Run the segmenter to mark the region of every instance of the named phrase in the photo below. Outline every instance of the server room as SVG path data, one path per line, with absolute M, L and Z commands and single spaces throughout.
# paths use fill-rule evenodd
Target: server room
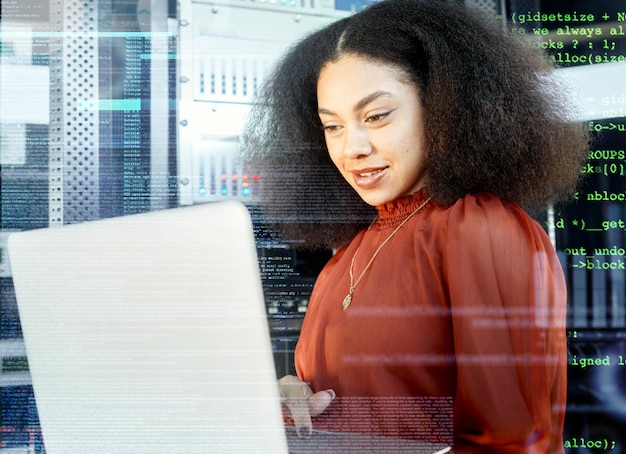
M 602 0 L 3 0 L 0 21 L 0 392 L 0 451 L 9 454 L 44 453 L 443 452 L 626 453 L 626 1 Z M 427 188 L 441 164 L 421 154 L 375 150 L 404 146 L 412 139 L 432 150 L 461 127 L 493 135 L 453 146 L 469 150 L 522 135 L 515 126 L 493 126 L 503 118 L 545 129 L 521 164 L 494 166 L 491 177 L 472 186 L 449 182 Z M 413 32 L 416 22 L 425 27 L 419 52 L 430 72 L 416 75 L 384 54 L 392 45 L 363 53 L 359 47 Z M 531 179 L 539 186 L 574 168 L 569 193 L 532 211 L 520 208 L 529 190 L 510 189 L 541 166 Z M 464 103 L 444 90 L 461 80 L 484 80 L 479 93 Z M 497 28 L 525 50 L 517 56 L 496 42 Z M 465 42 L 472 53 L 438 51 L 447 38 Z M 324 159 L 314 157 L 304 135 L 323 137 Z M 500 63 L 474 60 L 491 46 L 502 50 Z M 556 105 L 568 108 L 557 123 L 539 118 Z M 291 152 L 266 160 L 275 136 Z M 355 146 L 367 146 L 361 168 L 348 162 Z M 461 118 L 477 105 L 495 119 Z M 462 174 L 490 174 L 468 158 Z M 544 81 L 563 103 L 550 105 L 553 92 L 530 93 Z M 316 124 L 304 125 L 304 115 L 312 95 Z M 501 77 L 538 83 L 505 89 Z M 525 240 L 527 234 L 538 253 L 525 264 Z M 418 20 L 396 10 L 419 4 Z M 535 74 L 546 62 L 555 69 L 547 79 Z M 506 237 L 493 225 L 511 222 Z M 563 151 L 548 161 L 548 147 Z M 316 85 L 306 94 L 309 71 Z M 496 22 L 498 27 L 476 29 L 475 25 Z M 462 7 L 475 12 L 466 23 Z M 490 259 L 475 262 L 473 252 Z

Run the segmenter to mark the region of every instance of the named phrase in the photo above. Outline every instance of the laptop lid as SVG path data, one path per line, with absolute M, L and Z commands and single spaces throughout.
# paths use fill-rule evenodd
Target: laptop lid
M 22 327 L 45 446 L 48 453 L 142 453 L 168 452 L 202 453 L 287 452 L 286 442 L 251 221 L 245 206 L 237 202 L 220 202 L 17 233 L 9 237 L 9 252 Z

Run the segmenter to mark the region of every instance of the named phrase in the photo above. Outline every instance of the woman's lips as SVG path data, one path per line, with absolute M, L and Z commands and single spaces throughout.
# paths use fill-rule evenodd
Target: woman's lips
M 387 167 L 378 167 L 376 168 L 369 168 L 356 170 L 352 171 L 354 178 L 355 184 L 359 187 L 363 189 L 368 189 L 372 188 L 377 185 L 380 180 L 384 177 L 387 171 Z

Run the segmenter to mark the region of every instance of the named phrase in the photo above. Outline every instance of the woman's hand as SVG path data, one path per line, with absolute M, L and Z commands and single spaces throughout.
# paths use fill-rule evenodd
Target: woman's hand
M 304 431 L 304 436 L 309 436 L 312 431 L 312 425 L 311 418 L 320 414 L 326 409 L 335 397 L 335 393 L 332 389 L 321 391 L 315 393 L 305 382 L 301 382 L 296 376 L 288 375 L 283 377 L 278 381 L 279 385 L 280 393 L 287 410 L 288 416 L 292 418 L 298 435 L 302 436 Z

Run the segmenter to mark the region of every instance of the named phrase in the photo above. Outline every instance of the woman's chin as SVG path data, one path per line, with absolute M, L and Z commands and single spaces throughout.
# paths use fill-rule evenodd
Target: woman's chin
M 377 191 L 367 190 L 368 191 L 361 190 L 357 190 L 357 192 L 360 197 L 365 203 L 374 207 L 379 206 L 392 201 L 396 199 L 397 197 Z

